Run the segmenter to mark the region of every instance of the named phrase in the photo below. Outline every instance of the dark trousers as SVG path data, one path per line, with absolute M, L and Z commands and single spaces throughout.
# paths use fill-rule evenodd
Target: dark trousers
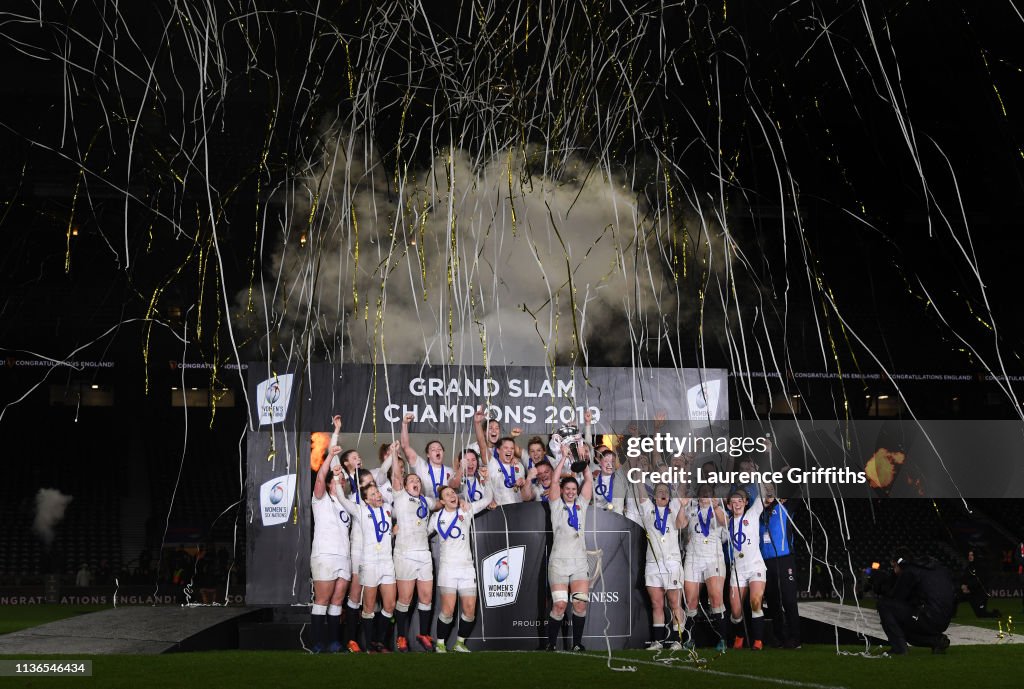
M 905 649 L 908 642 L 915 646 L 934 648 L 939 643 L 942 634 L 948 626 L 948 620 L 944 623 L 932 621 L 925 615 L 914 618 L 918 611 L 905 601 L 886 598 L 879 598 L 877 605 L 877 611 L 883 628 L 892 647 L 898 650 Z
M 969 593 L 962 593 L 958 595 L 957 602 L 968 602 L 975 614 L 979 618 L 991 618 L 998 617 L 998 614 L 988 608 L 988 602 L 989 598 L 987 594 L 983 592 L 976 593 L 973 592 Z
M 798 595 L 795 577 L 795 562 L 792 554 L 764 560 L 767 571 L 765 595 L 769 613 L 772 619 L 774 635 L 778 643 L 793 642 L 800 643 L 800 620 L 798 610 Z

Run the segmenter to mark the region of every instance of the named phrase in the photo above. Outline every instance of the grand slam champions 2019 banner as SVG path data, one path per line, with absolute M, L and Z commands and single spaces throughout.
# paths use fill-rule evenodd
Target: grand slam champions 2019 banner
M 585 412 L 591 412 L 595 433 L 620 431 L 640 419 L 686 420 L 693 424 L 716 425 L 729 418 L 724 369 L 657 369 L 508 367 L 487 371 L 481 367 L 398 365 L 381 366 L 313 364 L 301 371 L 269 370 L 266 364 L 250 364 L 247 386 L 254 418 L 248 436 L 247 604 L 300 605 L 310 601 L 309 560 L 312 524 L 309 503 L 311 490 L 310 445 L 312 434 L 328 431 L 333 414 L 342 416 L 343 446 L 358 447 L 368 465 L 376 465 L 376 446 L 397 439 L 404 414 L 413 413 L 412 433 L 438 438 L 447 446 L 446 463 L 476 438 L 472 420 L 478 405 L 501 423 L 506 434 L 514 427 L 522 428 L 521 442 L 531 435 L 547 436 L 565 425 L 582 425 Z M 475 528 L 481 638 L 473 642 L 480 648 L 535 648 L 549 604 L 544 577 L 549 540 L 546 505 L 508 505 L 479 515 Z M 646 635 L 648 612 L 642 593 L 644 530 L 618 514 L 594 511 L 587 524 L 586 543 L 591 559 L 591 613 L 585 637 L 607 638 L 615 648 L 635 644 Z

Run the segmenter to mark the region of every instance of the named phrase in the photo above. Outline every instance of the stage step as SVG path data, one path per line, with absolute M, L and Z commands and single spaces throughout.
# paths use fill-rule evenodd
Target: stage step
M 122 607 L 77 616 L 0 636 L 0 653 L 6 655 L 55 653 L 76 654 L 157 654 L 170 652 L 231 649 L 238 648 L 238 627 L 242 624 L 271 616 L 263 608 L 215 607 L 141 606 Z

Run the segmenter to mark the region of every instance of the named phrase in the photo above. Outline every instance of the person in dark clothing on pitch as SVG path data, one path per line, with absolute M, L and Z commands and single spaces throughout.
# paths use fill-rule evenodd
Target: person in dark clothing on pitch
M 766 596 L 777 646 L 789 649 L 801 649 L 797 585 L 795 577 L 796 566 L 792 550 L 793 543 L 791 518 L 785 504 L 787 498 L 777 497 L 770 488 L 764 498 L 764 510 L 761 516 L 761 552 L 767 569 Z
M 976 557 L 975 551 L 971 550 L 967 552 L 967 562 L 961 577 L 960 588 L 960 593 L 957 598 L 957 602 L 968 601 L 978 618 L 995 618 L 1000 616 L 999 610 L 991 610 L 986 606 L 989 598 L 987 587 L 987 568 L 982 560 Z
M 1014 554 L 1014 567 L 1018 575 L 1020 584 L 1022 603 L 1024 603 L 1024 540 L 1022 540 L 1015 549 Z
M 954 610 L 955 600 L 955 589 L 951 574 L 945 567 L 932 558 L 915 558 L 907 548 L 901 547 L 895 550 L 892 557 L 892 575 L 879 579 L 875 589 L 879 596 L 877 609 L 881 623 L 891 645 L 890 655 L 906 655 L 908 642 L 916 646 L 930 647 L 933 653 L 943 653 L 950 645 L 949 638 L 943 633 L 948 627 Z

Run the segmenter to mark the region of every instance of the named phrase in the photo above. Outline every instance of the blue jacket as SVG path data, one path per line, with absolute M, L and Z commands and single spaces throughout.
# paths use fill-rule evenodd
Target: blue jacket
M 761 539 L 760 546 L 763 559 L 767 560 L 791 554 L 792 538 L 791 519 L 784 505 L 776 501 L 771 506 L 771 511 L 767 505 L 761 517 L 760 528 Z

